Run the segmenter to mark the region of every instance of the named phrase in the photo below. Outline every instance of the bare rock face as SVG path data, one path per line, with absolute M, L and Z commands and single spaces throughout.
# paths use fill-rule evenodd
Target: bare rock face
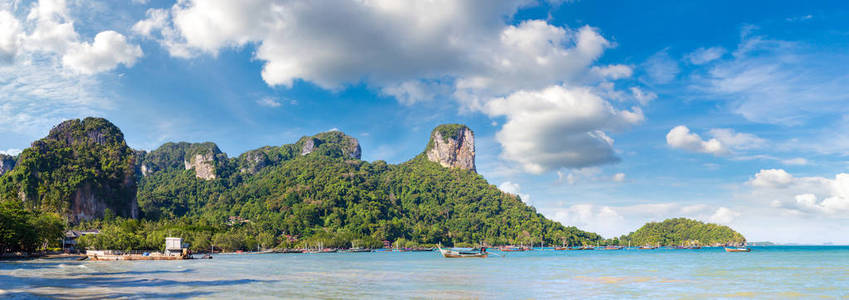
M 244 173 L 253 174 L 257 173 L 260 170 L 270 164 L 268 157 L 265 153 L 260 150 L 255 150 L 245 153 L 241 158 L 242 160 L 240 172 Z
M 476 171 L 475 164 L 475 157 L 474 134 L 467 126 L 459 124 L 443 124 L 434 129 L 431 134 L 431 138 L 426 151 L 426 155 L 429 160 L 438 163 L 444 167 L 453 168 L 458 168 L 467 170 Z
M 2 154 L 0 154 L 0 176 L 10 171 L 14 168 L 16 162 L 15 161 L 14 157 L 8 155 Z
M 217 178 L 216 173 L 215 162 L 215 153 L 211 152 L 206 153 L 199 153 L 187 158 L 184 162 L 186 170 L 194 169 L 196 173 L 196 177 L 206 180 L 211 180 Z
M 304 143 L 302 147 L 301 156 L 309 154 L 313 152 L 315 148 L 316 140 L 315 138 L 308 138 L 308 139 L 304 141 Z

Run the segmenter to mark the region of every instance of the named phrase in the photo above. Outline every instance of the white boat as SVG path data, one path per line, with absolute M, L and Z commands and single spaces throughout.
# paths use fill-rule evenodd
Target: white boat
M 438 246 L 438 249 L 442 255 L 446 258 L 487 258 L 488 254 L 485 247 L 478 249 L 442 249 L 441 246 Z

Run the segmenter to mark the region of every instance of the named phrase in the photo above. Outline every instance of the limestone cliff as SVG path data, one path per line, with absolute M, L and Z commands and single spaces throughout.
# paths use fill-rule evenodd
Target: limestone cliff
M 474 133 L 467 126 L 459 124 L 444 124 L 435 128 L 432 132 L 425 154 L 430 161 L 436 162 L 445 167 L 462 169 L 476 171 L 475 164 L 475 156 Z
M 271 164 L 271 162 L 266 152 L 273 147 L 265 147 L 258 149 L 249 151 L 243 154 L 239 158 L 240 173 L 254 174 L 263 168 Z
M 190 170 L 194 170 L 197 178 L 208 180 L 220 178 L 219 167 L 227 162 L 227 158 L 226 154 L 222 153 L 216 144 L 210 142 L 200 143 L 189 143 L 185 142 L 173 143 L 169 142 L 150 152 L 140 155 L 142 158 L 137 168 L 143 177 L 147 177 L 159 172 L 165 172 L 178 169 Z
M 0 154 L 0 176 L 10 171 L 14 168 L 16 162 L 14 157 L 4 154 Z
M 206 180 L 216 179 L 217 177 L 216 173 L 217 157 L 221 153 L 217 146 L 205 151 L 187 153 L 187 157 L 185 157 L 184 164 L 186 170 L 194 169 L 197 177 Z

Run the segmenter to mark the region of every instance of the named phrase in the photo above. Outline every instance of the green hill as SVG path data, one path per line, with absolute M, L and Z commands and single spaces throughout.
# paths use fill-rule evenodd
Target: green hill
M 150 152 L 129 150 L 118 128 L 104 119 L 89 118 L 64 122 L 20 155 L 19 164 L 0 178 L 0 191 L 4 202 L 24 202 L 31 212 L 52 211 L 60 213 L 76 228 L 99 228 L 104 233 L 81 240 L 99 248 L 138 249 L 160 248 L 165 235 L 183 236 L 195 249 L 207 249 L 212 244 L 228 250 L 313 245 L 320 243 L 328 247 L 381 246 L 384 239 L 405 246 L 442 243 L 446 245 L 560 243 L 579 244 L 598 242 L 600 236 L 548 220 L 514 195 L 505 194 L 474 171 L 474 134 L 464 125 L 450 125 L 452 131 L 434 130 L 441 138 L 438 149 L 424 143 L 426 152 L 402 164 L 394 165 L 382 161 L 368 162 L 360 160 L 361 149 L 356 139 L 336 130 L 305 137 L 292 144 L 262 147 L 229 159 L 214 143 L 167 143 Z M 80 189 L 96 201 L 98 209 L 81 216 L 75 209 L 80 203 Z
M 662 222 L 651 222 L 646 224 L 634 232 L 620 238 L 620 240 L 631 241 L 632 245 L 656 245 L 665 246 L 698 245 L 708 246 L 712 245 L 741 244 L 746 242 L 744 236 L 727 226 L 714 224 L 683 218 L 674 218 L 672 219 L 667 219 Z

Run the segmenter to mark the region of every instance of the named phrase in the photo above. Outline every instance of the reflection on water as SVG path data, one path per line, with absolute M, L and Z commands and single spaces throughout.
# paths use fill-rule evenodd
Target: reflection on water
M 53 298 L 246 298 L 377 298 L 565 298 L 588 297 L 612 299 L 642 297 L 677 298 L 776 298 L 849 297 L 849 247 L 756 247 L 752 253 L 725 253 L 722 249 L 615 251 L 535 251 L 508 254 L 505 258 L 493 257 L 486 259 L 443 259 L 437 252 L 235 255 L 217 255 L 213 260 L 84 262 L 69 260 L 37 260 L 18 262 L 0 262 L 0 298 L 26 299 L 43 296 Z

